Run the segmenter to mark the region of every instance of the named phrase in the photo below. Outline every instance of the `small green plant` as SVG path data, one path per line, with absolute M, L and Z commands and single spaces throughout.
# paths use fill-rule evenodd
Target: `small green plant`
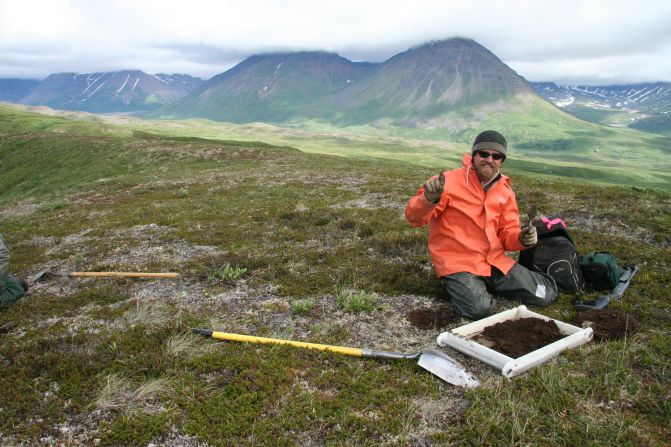
M 247 269 L 233 266 L 228 262 L 224 267 L 213 271 L 208 274 L 208 280 L 211 282 L 226 281 L 235 280 L 240 278 L 246 273 Z
M 38 210 L 44 212 L 54 211 L 63 208 L 67 205 L 67 202 L 60 200 L 56 200 L 54 201 L 46 202 L 39 205 Z
M 189 195 L 189 191 L 188 188 L 184 187 L 180 187 L 177 192 L 177 196 L 181 198 L 187 197 Z
M 363 312 L 370 312 L 376 309 L 379 303 L 379 297 L 375 292 L 355 291 L 343 289 L 339 289 L 336 294 L 336 303 L 338 307 L 350 312 L 356 313 Z
M 82 253 L 77 253 L 73 256 L 73 260 L 75 264 L 75 265 L 80 266 L 84 264 L 85 258 L 84 254 Z
M 326 325 L 320 322 L 319 322 L 310 326 L 310 331 L 316 334 L 321 335 L 325 333 L 326 333 L 327 329 Z
M 295 300 L 290 303 L 290 306 L 293 314 L 304 315 L 309 313 L 313 306 L 312 302 L 308 300 Z

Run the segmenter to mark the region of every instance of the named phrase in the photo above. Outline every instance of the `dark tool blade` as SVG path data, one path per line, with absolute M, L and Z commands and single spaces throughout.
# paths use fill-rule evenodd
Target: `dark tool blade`
M 535 205 L 531 205 L 528 212 L 529 224 L 530 225 L 532 225 L 534 220 L 536 219 L 538 215 L 538 211 Z

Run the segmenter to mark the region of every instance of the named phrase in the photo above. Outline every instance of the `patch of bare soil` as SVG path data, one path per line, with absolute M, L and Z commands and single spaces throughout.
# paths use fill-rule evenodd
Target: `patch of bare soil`
M 104 204 L 109 205 L 117 203 L 121 197 L 118 195 L 112 196 L 99 193 L 87 193 L 85 194 L 80 194 L 72 196 L 68 199 L 73 203 L 82 204 Z
M 406 318 L 414 327 L 424 330 L 439 330 L 446 329 L 455 324 L 460 322 L 461 318 L 449 304 L 445 303 L 431 308 L 423 308 L 415 309 L 407 313 Z
M 0 218 L 4 218 L 21 217 L 29 215 L 35 213 L 39 208 L 37 204 L 26 203 L 11 207 L 0 209 Z
M 529 353 L 565 337 L 553 321 L 548 321 L 538 318 L 531 317 L 505 321 L 495 324 L 485 328 L 481 336 L 490 343 L 487 343 L 491 348 L 512 358 L 517 358 Z
M 599 341 L 615 340 L 626 336 L 630 336 L 638 330 L 639 322 L 634 316 L 612 309 L 592 309 L 586 311 L 580 312 L 573 318 L 573 322 L 583 327 L 592 327 L 595 339 Z

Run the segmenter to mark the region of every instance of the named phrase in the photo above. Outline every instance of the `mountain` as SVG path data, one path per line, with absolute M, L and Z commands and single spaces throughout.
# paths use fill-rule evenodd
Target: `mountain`
M 374 69 L 374 64 L 353 62 L 335 54 L 323 52 L 298 52 L 251 56 L 231 69 L 210 79 L 198 92 L 160 111 L 160 116 L 175 118 L 202 117 L 220 121 L 242 122 L 261 121 L 279 122 L 298 116 L 307 117 L 319 115 L 325 99 L 362 79 Z
M 646 131 L 671 135 L 671 84 L 662 82 L 626 85 L 592 86 L 561 85 L 550 82 L 538 82 L 532 84 L 538 93 L 545 98 L 564 110 L 580 118 L 602 124 L 618 127 L 629 127 Z
M 182 118 L 199 117 L 240 123 L 255 121 L 281 122 L 296 119 L 320 119 L 344 124 L 367 123 L 382 119 L 390 118 L 406 124 L 413 124 L 461 108 L 473 108 L 483 104 L 509 99 L 518 94 L 537 95 L 531 86 L 493 54 L 473 40 L 455 38 L 414 47 L 379 64 L 355 63 L 336 54 L 320 52 L 306 52 L 252 56 L 230 70 L 211 79 L 200 91 L 156 112 L 151 116 L 166 118 Z
M 538 82 L 532 84 L 539 94 L 562 108 L 569 108 L 573 105 L 578 104 L 602 108 L 624 110 L 634 110 L 652 114 L 659 114 L 668 113 L 671 109 L 671 83 L 653 83 L 629 85 L 591 86 L 560 85 L 550 82 Z
M 18 102 L 27 105 L 44 105 L 58 109 L 94 112 L 125 112 L 150 110 L 175 101 L 195 90 L 203 83 L 201 79 L 179 74 L 168 75 L 164 74 L 150 75 L 138 70 L 129 70 L 125 71 L 82 74 L 70 73 L 51 74 L 29 94 Z
M 13 103 L 17 102 L 32 92 L 41 82 L 37 80 L 15 79 L 0 79 L 0 101 L 9 102 Z
M 401 119 L 407 124 L 432 118 L 456 109 L 474 108 L 480 105 L 508 99 L 518 94 L 536 95 L 533 88 L 489 50 L 470 39 L 455 38 L 424 44 L 394 56 L 382 64 L 370 76 L 337 95 L 337 103 L 342 105 L 342 119 L 353 121 L 367 121 L 372 117 Z

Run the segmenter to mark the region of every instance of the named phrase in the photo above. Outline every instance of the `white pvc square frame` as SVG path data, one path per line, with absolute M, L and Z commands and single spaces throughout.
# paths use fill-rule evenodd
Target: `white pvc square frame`
M 590 341 L 593 337 L 593 330 L 589 328 L 580 328 L 528 310 L 526 306 L 522 305 L 517 307 L 451 330 L 440 334 L 437 339 L 437 345 L 450 347 L 479 360 L 501 371 L 504 377 L 510 378 L 523 373 L 557 356 L 564 350 L 582 345 Z M 517 358 L 512 358 L 473 340 L 473 338 L 481 334 L 486 327 L 509 320 L 517 320 L 523 318 L 537 318 L 547 321 L 554 321 L 560 332 L 566 337 Z

